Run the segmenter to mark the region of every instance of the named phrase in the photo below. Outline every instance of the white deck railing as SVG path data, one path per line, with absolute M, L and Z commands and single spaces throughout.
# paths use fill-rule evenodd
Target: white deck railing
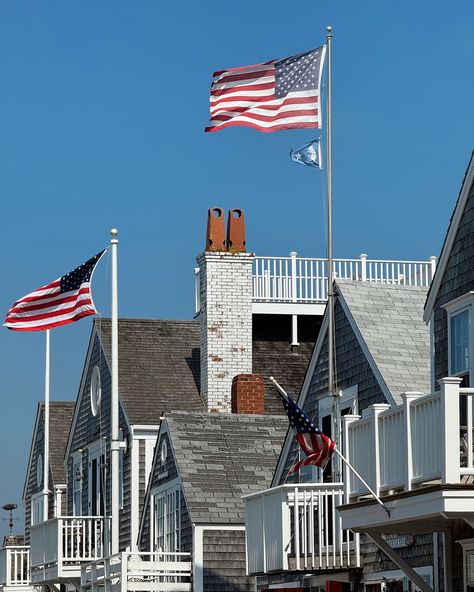
M 0 549 L 0 586 L 29 586 L 30 582 L 29 573 L 30 568 L 29 563 L 29 547 L 23 546 L 11 546 Z
M 153 553 L 124 552 L 81 566 L 81 590 L 89 589 L 96 590 L 99 585 L 105 592 L 141 592 L 145 590 L 149 592 L 190 592 L 192 569 L 190 553 L 169 553 L 159 552 Z
M 319 258 L 298 258 L 294 252 L 288 257 L 255 257 L 253 267 L 253 301 L 261 302 L 324 303 L 327 299 L 327 259 Z M 436 258 L 432 257 L 429 261 L 369 260 L 364 253 L 359 259 L 334 259 L 333 264 L 333 274 L 336 279 L 363 281 L 378 283 L 429 287 L 436 267 Z
M 319 484 L 282 485 L 265 491 L 245 496 L 246 518 L 247 573 L 251 575 L 285 570 L 336 569 L 359 566 L 359 535 L 353 535 L 347 530 L 342 530 L 342 524 L 337 507 L 344 502 L 343 485 L 335 483 Z
M 438 393 L 427 395 L 420 393 L 403 393 L 403 405 L 390 409 L 388 405 L 380 404 L 372 406 L 368 417 L 349 415 L 344 417 L 346 457 L 378 494 L 393 490 L 408 491 L 425 484 L 436 483 L 462 483 L 466 477 L 474 475 L 474 463 L 473 454 L 474 434 L 473 408 L 474 388 L 459 388 L 460 378 L 445 378 L 440 381 L 441 389 Z M 368 493 L 367 489 L 352 472 L 345 472 L 346 499 L 357 498 Z
M 307 258 L 297 257 L 297 253 L 293 252 L 287 257 L 254 257 L 252 276 L 252 298 L 254 303 L 324 304 L 327 299 L 327 258 Z M 436 257 L 431 257 L 429 261 L 371 260 L 364 253 L 357 259 L 334 259 L 333 264 L 333 278 L 389 284 L 429 287 L 436 268 Z M 195 309 L 196 315 L 200 310 L 200 269 L 195 267 Z
M 74 516 L 54 518 L 31 527 L 30 545 L 31 549 L 31 569 L 48 564 L 58 564 L 62 565 L 81 562 L 86 562 L 101 558 L 106 551 L 106 532 L 104 527 L 106 519 L 100 517 Z

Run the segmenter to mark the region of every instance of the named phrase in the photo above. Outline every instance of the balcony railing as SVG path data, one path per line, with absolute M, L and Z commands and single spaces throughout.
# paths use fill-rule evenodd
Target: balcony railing
M 293 252 L 287 257 L 254 257 L 252 275 L 252 299 L 254 303 L 324 304 L 327 300 L 327 258 L 307 258 L 297 257 L 297 253 Z M 429 287 L 436 269 L 436 257 L 431 257 L 429 261 L 373 260 L 363 254 L 357 259 L 334 259 L 333 264 L 333 276 L 337 279 L 343 279 L 377 283 Z M 195 268 L 195 309 L 196 315 L 200 310 L 200 269 Z
M 81 590 L 97 590 L 98 585 L 106 592 L 117 590 L 133 592 L 161 592 L 165 591 L 182 592 L 191 592 L 191 578 L 192 570 L 190 553 L 168 553 L 160 552 L 152 553 L 124 552 L 82 566 L 81 573 Z
M 324 303 L 327 299 L 327 259 L 319 258 L 298 258 L 294 252 L 288 257 L 255 257 L 253 271 L 253 302 L 263 302 Z M 429 261 L 369 260 L 366 255 L 361 255 L 359 259 L 334 259 L 333 264 L 333 276 L 337 279 L 364 281 L 378 283 L 429 287 L 436 267 L 436 258 L 432 257 Z
M 108 549 L 105 524 L 108 519 L 100 517 L 92 517 L 81 516 L 77 517 L 58 517 L 38 524 L 31 527 L 31 558 L 32 578 L 35 583 L 43 580 L 41 575 L 35 576 L 35 570 L 44 569 L 48 566 L 57 565 L 57 576 L 61 578 L 62 570 L 68 566 L 76 566 L 83 562 L 87 562 L 102 558 Z
M 0 587 L 5 586 L 22 587 L 29 586 L 30 582 L 29 573 L 30 573 L 29 556 L 29 547 L 23 546 L 10 546 L 0 549 Z
M 313 484 L 283 485 L 261 492 L 245 496 L 246 514 L 247 574 L 261 574 L 276 571 L 318 569 L 334 570 L 360 566 L 359 537 L 342 528 L 342 524 L 337 507 L 344 502 L 343 484 Z
M 367 481 L 376 493 L 387 493 L 391 491 L 408 491 L 429 484 L 458 484 L 474 477 L 474 460 L 473 456 L 474 434 L 473 408 L 474 388 L 459 388 L 460 378 L 445 378 L 440 381 L 442 389 L 438 393 L 427 395 L 420 393 L 406 393 L 402 394 L 403 404 L 394 408 L 381 404 L 372 406 L 367 417 L 349 415 L 344 417 L 345 443 L 346 458 Z M 353 473 L 346 473 L 346 500 L 360 498 L 368 493 L 367 489 Z

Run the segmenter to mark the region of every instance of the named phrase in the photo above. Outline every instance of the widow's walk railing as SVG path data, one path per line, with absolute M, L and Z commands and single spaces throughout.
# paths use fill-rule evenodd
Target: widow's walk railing
M 30 532 L 31 564 L 32 572 L 35 568 L 50 564 L 65 565 L 91 561 L 103 557 L 108 548 L 105 525 L 109 518 L 86 516 L 68 516 L 66 517 L 57 517 L 32 526 Z
M 327 285 L 328 271 L 326 258 L 311 258 L 297 257 L 297 252 L 293 252 L 287 257 L 265 257 L 257 256 L 253 257 L 252 282 L 252 302 L 260 303 L 324 304 L 327 300 Z M 368 259 L 366 254 L 361 254 L 359 259 L 333 259 L 333 278 L 377 283 L 429 287 L 436 269 L 436 257 L 431 257 L 429 261 L 376 260 Z M 201 305 L 200 282 L 200 269 L 195 267 L 195 309 L 196 315 L 200 310 Z
M 289 571 L 313 569 L 337 569 L 360 566 L 359 548 L 359 536 L 342 529 L 342 523 L 337 507 L 344 502 L 344 492 L 342 483 L 307 483 L 303 484 L 287 484 L 245 496 L 247 571 L 248 575 L 268 573 L 275 571 Z
M 30 582 L 29 547 L 25 546 L 7 546 L 0 549 L 0 587 L 4 586 L 9 587 L 29 586 Z
M 434 394 L 425 395 L 421 393 L 409 392 L 402 394 L 403 404 L 393 408 L 383 404 L 373 405 L 366 417 L 351 415 L 344 416 L 344 446 L 346 458 L 366 480 L 378 495 L 394 491 L 408 491 L 430 483 L 460 484 L 469 476 L 474 476 L 474 460 L 473 456 L 474 434 L 473 408 L 474 388 L 460 388 L 461 379 L 448 377 L 440 380 L 440 391 Z M 368 494 L 367 489 L 352 472 L 345 471 L 346 502 Z

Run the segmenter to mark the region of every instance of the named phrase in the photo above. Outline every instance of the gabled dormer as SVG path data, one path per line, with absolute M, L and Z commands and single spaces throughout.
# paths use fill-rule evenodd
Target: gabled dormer
M 446 376 L 458 376 L 463 379 L 462 386 L 474 386 L 473 346 L 474 342 L 474 184 L 474 152 L 473 152 L 463 180 L 457 201 L 444 242 L 435 275 L 425 303 L 424 320 L 431 325 L 433 370 L 432 375 L 432 390 L 438 389 L 438 380 Z

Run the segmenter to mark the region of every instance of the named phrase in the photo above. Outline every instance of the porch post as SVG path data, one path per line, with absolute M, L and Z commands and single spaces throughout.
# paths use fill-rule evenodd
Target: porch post
M 343 439 L 343 453 L 345 457 L 349 462 L 354 463 L 351 459 L 350 443 L 349 438 L 349 430 L 350 424 L 360 419 L 360 415 L 348 414 L 342 417 L 344 438 Z M 351 475 L 345 463 L 343 463 L 343 468 L 344 472 L 343 477 L 344 491 L 344 495 L 345 503 L 349 503 L 350 499 L 350 483 Z
M 441 473 L 442 483 L 460 483 L 460 454 L 459 431 L 460 422 L 459 407 L 459 387 L 461 382 L 461 378 L 453 377 L 446 377 L 438 381 L 441 387 L 440 401 L 441 423 Z
M 380 494 L 381 470 L 380 453 L 379 424 L 379 415 L 384 411 L 390 408 L 390 405 L 381 403 L 372 405 L 373 415 L 373 436 L 374 458 L 375 462 L 374 473 L 374 489 L 377 496 Z
M 413 476 L 412 434 L 411 430 L 410 405 L 412 401 L 421 395 L 421 393 L 413 392 L 404 392 L 401 396 L 403 401 L 404 415 L 405 438 L 406 446 L 406 463 L 405 486 L 406 491 L 411 491 L 411 483 Z

